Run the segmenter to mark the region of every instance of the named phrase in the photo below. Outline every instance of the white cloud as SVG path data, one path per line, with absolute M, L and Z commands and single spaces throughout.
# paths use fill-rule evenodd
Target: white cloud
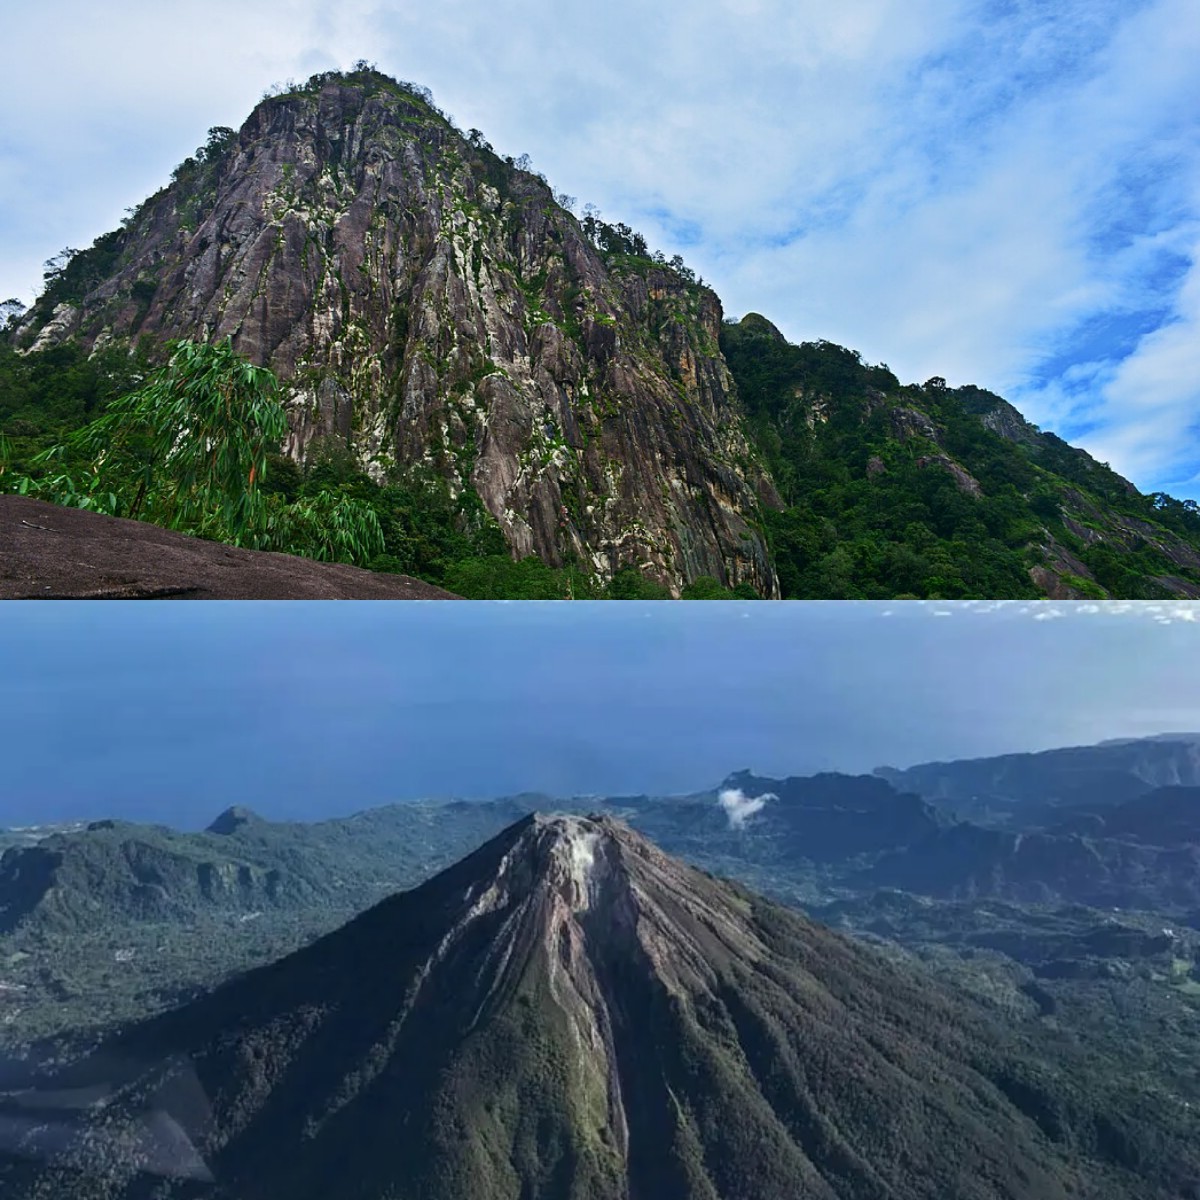
M 753 798 L 747 797 L 741 789 L 723 789 L 718 796 L 718 802 L 725 811 L 732 829 L 742 829 L 747 819 L 761 811 L 768 801 L 773 801 L 779 799 L 775 794 L 765 793 Z
M 1065 611 L 1059 608 L 1050 607 L 1041 609 L 1033 614 L 1033 619 L 1039 621 L 1064 618 L 1067 615 Z
M 945 602 L 916 601 L 896 607 L 880 602 L 858 602 L 859 606 L 879 618 L 926 617 L 941 618 L 959 615 L 992 620 L 1002 617 L 1041 622 L 1088 617 L 1122 618 L 1129 622 L 1149 619 L 1161 624 L 1185 623 L 1192 624 L 1200 623 L 1200 601 L 1183 601 L 1168 603 L 1144 601 L 1106 601 L 1101 603 L 1065 601 L 967 601 Z
M 1151 620 L 1160 624 L 1172 624 L 1178 622 L 1188 624 L 1200 622 L 1200 601 L 1185 601 L 1172 603 L 1109 601 L 1097 604 L 1070 602 L 1044 601 L 1019 609 L 1018 616 L 1029 616 L 1038 621 L 1072 618 L 1093 617 L 1122 618 L 1126 621 Z
M 1166 322 L 1140 339 L 1134 351 L 1114 366 L 1099 390 L 1099 402 L 1088 415 L 1102 423 L 1101 431 L 1085 440 L 1090 451 L 1122 473 L 1139 479 L 1158 479 L 1184 486 L 1200 482 L 1196 469 L 1200 464 L 1194 447 L 1200 406 L 1200 238 L 1190 254 L 1191 265 L 1175 299 L 1172 312 Z
M 1037 422 L 1086 417 L 1124 427 L 1144 422 L 1134 397 L 1145 398 L 1145 374 L 1151 374 L 1162 420 L 1144 432 L 1138 456 L 1109 449 L 1099 432 L 1081 439 L 1149 486 L 1178 451 L 1181 428 L 1198 397 L 1185 320 L 1136 354 L 1128 386 L 1063 402 L 1062 390 L 1040 380 L 1043 362 L 1064 352 L 1087 320 L 1170 304 L 1172 296 L 1146 280 L 1167 253 L 1179 254 L 1197 204 L 1191 183 L 1200 179 L 1200 155 L 1182 143 L 1194 122 L 1197 94 L 1193 64 L 1200 49 L 1200 25 L 1176 2 L 1142 6 L 1080 69 L 1057 85 L 1030 86 L 1007 97 L 992 95 L 1013 69 L 1012 56 L 1001 53 L 991 65 L 965 53 L 960 67 L 939 67 L 933 83 L 906 95 L 903 116 L 883 132 L 879 169 L 841 224 L 816 230 L 785 249 L 755 251 L 735 269 L 734 308 L 757 304 L 793 335 L 828 336 L 888 362 L 904 380 L 921 380 L 936 372 L 956 383 L 977 382 L 1014 396 Z M 1178 192 L 1176 211 L 1158 212 L 1149 207 Z M 1027 40 L 1037 41 L 1043 27 L 1035 19 L 1024 27 Z M 1129 245 L 1117 245 L 1113 222 L 1127 226 Z M 934 101 L 946 107 L 942 119 L 928 110 Z M 1067 46 L 1075 35 L 1061 28 Z
M 125 211 L 168 182 L 170 171 L 204 141 L 209 126 L 239 126 L 272 82 L 352 62 L 370 42 L 370 5 L 340 2 L 333 17 L 311 0 L 183 1 L 166 6 L 143 0 L 117 0 L 99 20 L 94 6 L 74 0 L 51 5 L 10 8 L 5 13 L 5 37 L 0 43 L 0 73 L 20 103 L 6 106 L 0 165 L 0 293 L 28 299 L 41 278 L 43 261 L 65 245 L 81 247 L 118 224 Z

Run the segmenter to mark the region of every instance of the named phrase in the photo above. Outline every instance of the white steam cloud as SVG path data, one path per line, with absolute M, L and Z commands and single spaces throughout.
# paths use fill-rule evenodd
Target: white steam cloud
M 727 814 L 731 828 L 738 829 L 742 828 L 747 819 L 763 809 L 767 801 L 779 799 L 775 794 L 765 793 L 753 798 L 747 797 L 741 789 L 723 789 L 718 796 L 718 802 Z

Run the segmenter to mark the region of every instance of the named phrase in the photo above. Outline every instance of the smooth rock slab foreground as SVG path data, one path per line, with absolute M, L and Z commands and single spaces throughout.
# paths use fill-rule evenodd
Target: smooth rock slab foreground
M 398 599 L 461 599 L 450 593 L 412 577 L 373 572 L 342 564 L 323 563 L 291 555 L 242 549 L 177 533 L 147 523 L 100 515 L 15 495 L 0 495 L 0 599 Z

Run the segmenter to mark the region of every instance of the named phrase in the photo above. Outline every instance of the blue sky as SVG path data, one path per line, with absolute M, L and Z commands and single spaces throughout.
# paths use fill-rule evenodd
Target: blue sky
M 0 623 L 0 762 L 0 826 L 107 816 L 200 826 L 232 802 L 281 818 L 317 817 L 420 796 L 489 797 L 533 789 L 560 794 L 683 792 L 714 787 L 735 769 L 799 774 L 1093 743 L 1104 738 L 1200 729 L 1200 606 L 1142 604 L 968 603 L 797 603 L 789 604 L 112 604 L 12 603 Z
M 1078 442 L 1145 488 L 1200 498 L 1200 121 L 1200 13 L 1193 0 L 851 0 L 661 0 L 660 4 L 445 0 L 435 5 L 349 0 L 330 5 L 310 0 L 117 0 L 104 7 L 62 0 L 53 5 L 8 6 L 0 60 L 9 98 L 0 127 L 0 296 L 32 297 L 43 261 L 64 245 L 85 246 L 164 181 L 215 124 L 238 126 L 269 84 L 367 58 L 392 75 L 427 85 L 462 128 L 479 127 L 503 153 L 527 153 L 558 189 L 598 205 L 608 220 L 625 220 L 670 254 L 680 250 L 721 295 L 730 316 L 761 310 L 795 340 L 831 338 L 917 383 L 933 375 L 992 388 L 1011 399 L 1034 421 Z

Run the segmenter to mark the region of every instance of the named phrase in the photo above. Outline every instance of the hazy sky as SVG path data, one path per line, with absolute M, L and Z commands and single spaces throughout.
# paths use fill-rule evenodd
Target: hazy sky
M 795 340 L 830 338 L 891 366 L 904 382 L 980 383 L 1010 397 L 1034 420 L 1077 441 L 1145 488 L 1200 497 L 1200 441 L 1193 435 L 1200 404 L 1200 11 L 1195 0 L 675 0 L 589 4 L 543 0 L 441 0 L 438 4 L 301 0 L 116 0 L 106 5 L 60 0 L 52 4 L 6 5 L 0 63 L 8 97 L 0 123 L 0 296 L 32 297 L 44 260 L 65 245 L 84 247 L 159 186 L 215 125 L 239 126 L 269 84 L 367 58 L 392 75 L 427 85 L 462 128 L 480 127 L 502 153 L 527 153 L 558 189 L 599 205 L 609 220 L 626 220 L 667 253 L 681 252 L 717 289 L 732 316 L 759 309 Z
M 1200 606 L 994 603 L 888 605 L 841 602 L 666 604 L 8 604 L 0 628 L 0 763 L 0 826 L 109 815 L 197 826 L 233 802 L 279 817 L 314 817 L 405 799 L 455 795 L 485 797 L 536 789 L 561 794 L 692 791 L 714 786 L 744 766 L 767 774 L 806 773 L 1083 744 L 1110 737 L 1200 729 Z

